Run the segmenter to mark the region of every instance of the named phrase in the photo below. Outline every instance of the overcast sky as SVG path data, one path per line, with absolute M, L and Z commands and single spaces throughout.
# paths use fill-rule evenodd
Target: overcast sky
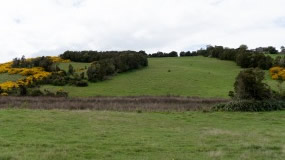
M 169 51 L 196 50 L 209 44 L 216 45 L 221 45 L 231 47 L 237 47 L 241 44 L 246 44 L 251 48 L 271 45 L 280 48 L 280 46 L 285 45 L 285 0 L 0 0 L 0 62 L 4 62 L 23 55 L 29 57 L 43 55 L 58 55 L 66 50 L 144 50 L 148 52 L 165 51 Z

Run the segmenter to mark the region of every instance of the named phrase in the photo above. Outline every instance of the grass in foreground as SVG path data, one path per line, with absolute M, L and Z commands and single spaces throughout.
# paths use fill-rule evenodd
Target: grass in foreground
M 234 62 L 228 61 L 222 61 L 217 59 L 198 56 L 198 57 L 163 58 L 149 58 L 149 67 L 136 71 L 119 74 L 115 76 L 110 80 L 96 83 L 89 83 L 89 86 L 85 88 L 81 88 L 70 86 L 59 87 L 48 85 L 43 86 L 42 89 L 47 89 L 55 91 L 61 88 L 69 92 L 70 96 L 74 97 L 103 96 L 136 96 L 149 95 L 153 96 L 174 95 L 187 96 L 210 97 L 228 98 L 228 92 L 233 89 L 235 78 L 241 70 Z M 277 82 L 272 81 L 267 72 L 266 78 L 269 84 L 275 89 Z M 82 68 L 90 64 L 86 63 L 71 63 L 76 68 Z M 65 64 L 61 64 L 60 67 L 67 70 L 69 63 Z
M 285 123 L 285 112 L 251 113 L 224 113 L 220 112 L 206 113 L 199 112 L 169 113 L 140 113 L 118 112 L 88 111 L 65 111 L 53 110 L 49 111 L 39 110 L 20 110 L 0 110 L 0 159 L 50 159 L 54 160 L 59 159 L 133 159 L 160 159 L 164 160 L 181 159 L 252 159 L 262 160 L 270 159 L 283 160 L 285 157 L 285 128 L 283 124 Z

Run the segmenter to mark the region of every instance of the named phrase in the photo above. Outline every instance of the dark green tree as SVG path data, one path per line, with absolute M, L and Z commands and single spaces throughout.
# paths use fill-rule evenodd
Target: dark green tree
M 234 85 L 234 93 L 230 91 L 230 95 L 234 97 L 236 99 L 244 99 L 261 100 L 270 99 L 272 95 L 272 91 L 271 90 L 267 84 L 263 83 L 265 73 L 261 70 L 259 69 L 255 69 L 251 68 L 240 72 L 238 76 L 236 77 L 236 81 Z
M 72 75 L 74 74 L 74 69 L 72 65 L 70 64 L 69 63 L 68 72 L 71 76 Z

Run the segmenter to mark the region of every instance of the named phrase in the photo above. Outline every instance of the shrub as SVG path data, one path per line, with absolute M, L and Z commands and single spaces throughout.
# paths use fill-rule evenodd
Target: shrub
M 46 89 L 44 90 L 45 96 L 51 97 L 55 97 L 55 93 L 52 92 Z
M 255 112 L 270 111 L 285 110 L 285 101 L 268 100 L 264 101 L 246 100 L 240 100 L 238 101 L 232 101 L 228 103 L 223 104 L 219 104 L 213 107 L 213 110 L 218 111 L 232 111 L 249 112 Z
M 279 80 L 284 81 L 285 79 L 285 68 L 276 66 L 277 67 L 272 67 L 269 71 L 272 79 L 275 80 Z
M 255 69 L 251 68 L 252 69 L 247 69 L 243 71 L 240 72 L 236 79 L 236 81 L 234 85 L 234 95 L 231 91 L 230 95 L 231 95 L 236 99 L 250 99 L 259 100 L 270 99 L 272 95 L 272 91 L 271 90 L 267 84 L 263 83 L 264 77 L 264 73 L 263 71 L 259 69 Z
M 68 97 L 68 92 L 64 91 L 60 89 L 60 91 L 59 89 L 56 93 L 56 96 L 61 97 Z
M 8 96 L 8 93 L 4 92 L 5 93 L 1 93 L 1 96 Z
M 82 72 L 80 75 L 80 79 L 85 79 L 85 72 Z
M 20 90 L 20 96 L 26 96 L 28 94 L 27 87 L 23 85 L 21 85 L 19 86 Z
M 102 60 L 94 62 L 87 70 L 88 80 L 91 81 L 95 82 L 100 81 L 107 79 L 107 77 L 112 75 L 115 74 L 115 67 L 112 60 L 110 59 L 105 59 L 107 60 Z
M 52 85 L 59 86 L 64 86 L 66 83 L 67 82 L 63 79 L 56 79 L 52 80 Z
M 68 73 L 71 75 L 75 74 L 74 73 L 74 69 L 72 65 L 70 64 L 69 63 Z
M 44 93 L 39 89 L 34 89 L 30 90 L 30 91 L 29 95 L 32 96 L 36 97 L 37 96 L 44 96 Z
M 88 82 L 84 80 L 80 80 L 82 81 L 76 81 L 75 84 L 76 86 L 81 87 L 87 87 L 88 86 Z

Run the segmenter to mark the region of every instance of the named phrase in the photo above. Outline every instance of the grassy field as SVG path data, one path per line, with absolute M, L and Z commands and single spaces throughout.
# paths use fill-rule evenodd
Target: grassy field
M 199 112 L 169 113 L 152 113 L 118 112 L 88 111 L 30 110 L 6 109 L 0 111 L 0 159 L 24 159 L 28 160 L 37 159 L 48 159 L 52 160 L 61 159 L 120 159 L 124 160 L 129 159 L 152 159 L 156 160 L 191 159 L 246 159 L 265 160 L 270 159 L 283 160 L 285 157 L 285 129 L 283 124 L 285 123 L 285 112 L 251 113 L 224 113 L 220 112 L 208 113 Z
M 22 76 L 17 74 L 15 75 L 10 75 L 7 73 L 3 73 L 1 74 L 0 75 L 0 83 L 6 82 L 9 81 L 16 81 L 24 77 Z
M 228 97 L 228 91 L 233 90 L 233 86 L 235 78 L 241 69 L 234 62 L 217 60 L 219 59 L 200 57 L 167 58 L 149 58 L 149 67 L 140 70 L 119 74 L 115 76 L 110 80 L 97 83 L 89 83 L 89 87 L 81 88 L 70 86 L 59 87 L 47 85 L 42 87 L 42 89 L 48 89 L 54 91 L 62 88 L 70 93 L 70 96 L 86 97 L 89 96 L 135 96 L 147 95 L 158 96 L 171 94 L 172 95 L 189 96 L 212 97 L 220 97 L 224 98 Z M 267 72 L 266 78 L 269 84 L 275 89 L 277 82 L 272 81 Z M 82 68 L 90 64 L 78 63 L 71 63 L 76 68 Z M 61 68 L 67 69 L 69 64 L 60 64 Z
M 61 63 L 57 64 L 60 68 L 66 70 L 64 71 L 68 71 L 69 65 L 72 65 L 77 73 L 82 73 L 80 72 L 84 71 L 86 72 L 88 67 L 89 67 L 90 64 L 88 63 L 81 63 L 75 62 L 72 62 L 68 63 Z

